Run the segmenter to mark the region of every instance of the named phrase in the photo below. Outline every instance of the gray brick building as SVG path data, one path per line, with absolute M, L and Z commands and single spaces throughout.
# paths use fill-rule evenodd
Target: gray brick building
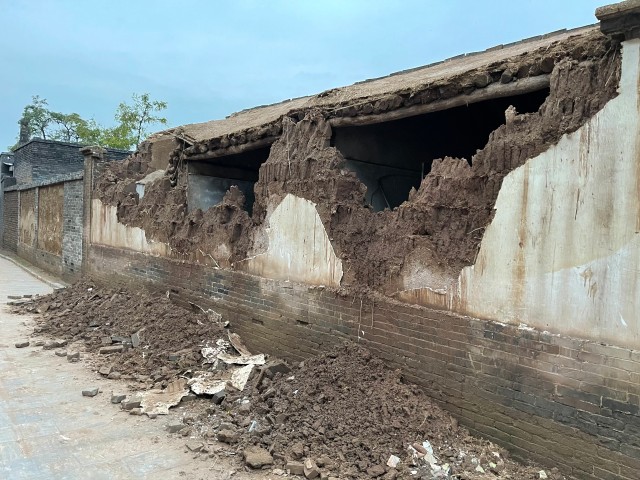
M 10 184 L 5 184 L 0 195 L 2 219 L 5 228 L 1 235 L 3 247 L 16 252 L 20 256 L 41 267 L 69 279 L 77 278 L 81 271 L 83 249 L 84 173 L 84 157 L 80 151 L 83 146 L 79 144 L 39 139 L 32 139 L 16 149 L 13 156 L 13 175 Z M 131 152 L 115 149 L 106 149 L 100 153 L 103 162 L 123 160 Z
M 38 182 L 61 175 L 67 175 L 81 172 L 83 168 L 83 157 L 80 152 L 81 144 L 39 139 L 31 140 L 14 150 L 14 174 L 18 184 L 24 184 Z M 129 151 L 114 149 L 106 149 L 106 158 L 111 161 L 125 159 L 130 153 Z

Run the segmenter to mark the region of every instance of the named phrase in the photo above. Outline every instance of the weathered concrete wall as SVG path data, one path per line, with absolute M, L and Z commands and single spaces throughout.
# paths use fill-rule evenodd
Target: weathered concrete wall
M 17 251 L 18 235 L 19 201 L 19 192 L 15 191 L 4 192 L 3 213 L 4 222 L 3 241 L 3 247 L 13 251 Z
M 278 205 L 269 216 L 266 231 L 268 242 L 266 252 L 255 255 L 240 263 L 239 268 L 246 271 L 267 278 L 308 283 L 314 285 L 339 286 L 343 274 L 342 263 L 336 256 L 320 217 L 313 202 L 289 194 Z
M 19 231 L 19 242 L 28 246 L 35 247 L 37 239 L 37 214 L 36 209 L 38 204 L 37 199 L 37 189 L 33 189 L 19 192 L 20 198 Z
M 38 188 L 38 218 L 37 241 L 37 248 L 57 256 L 62 256 L 63 225 L 64 205 L 64 183 Z
M 109 205 L 103 205 L 99 199 L 94 199 L 91 201 L 90 240 L 92 244 L 103 245 L 113 247 L 130 249 L 135 251 L 157 255 L 167 255 L 168 251 L 168 245 L 160 242 L 148 242 L 144 230 L 136 227 L 128 227 L 118 222 L 117 215 L 117 208 Z
M 580 129 L 562 138 L 559 143 L 507 175 L 498 196 L 495 217 L 485 232 L 476 264 L 463 270 L 457 287 L 438 300 L 428 291 L 408 292 L 433 305 L 446 306 L 463 313 L 513 324 L 525 323 L 542 329 L 638 348 L 640 343 L 640 152 L 639 119 L 640 39 L 624 42 L 622 72 L 618 97 L 612 100 Z

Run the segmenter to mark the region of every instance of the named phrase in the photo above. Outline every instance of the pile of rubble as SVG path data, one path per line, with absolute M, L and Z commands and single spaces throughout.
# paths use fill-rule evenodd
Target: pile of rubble
M 99 288 L 91 282 L 85 281 L 57 291 L 50 295 L 14 302 L 13 309 L 19 313 L 33 313 L 42 315 L 34 333 L 48 335 L 64 345 L 82 341 L 86 350 L 98 354 L 93 359 L 94 364 L 101 372 L 114 378 L 134 379 L 139 381 L 141 387 L 165 388 L 171 380 L 187 370 L 198 367 L 201 363 L 201 348 L 224 334 L 224 328 L 219 315 L 195 306 L 191 311 L 176 305 L 165 295 L 157 295 L 144 291 L 132 292 L 126 289 Z
M 324 355 L 310 359 L 291 369 L 281 362 L 267 362 L 250 381 L 245 392 L 229 393 L 218 407 L 206 408 L 198 418 L 188 417 L 188 434 L 199 431 L 210 437 L 217 431 L 217 439 L 243 453 L 246 463 L 253 468 L 269 466 L 277 473 L 300 475 L 310 478 L 402 478 L 515 479 L 564 478 L 555 471 L 545 471 L 538 467 L 524 466 L 509 459 L 506 451 L 488 441 L 472 437 L 457 421 L 430 400 L 417 386 L 404 383 L 400 372 L 390 370 L 366 349 L 354 344 L 345 344 Z
M 268 468 L 275 474 L 327 479 L 396 478 L 518 479 L 563 478 L 557 471 L 522 465 L 509 459 L 507 452 L 488 441 L 472 437 L 457 421 L 430 400 L 418 387 L 404 382 L 400 371 L 392 371 L 366 349 L 350 343 L 294 366 L 250 352 L 217 313 L 194 306 L 193 312 L 174 305 L 168 297 L 117 289 L 104 289 L 85 281 L 48 296 L 15 302 L 16 311 L 40 314 L 36 333 L 46 333 L 54 338 L 40 343 L 44 348 L 59 349 L 83 343 L 102 375 L 135 380 L 140 391 L 132 396 L 113 395 L 111 401 L 130 413 L 156 418 L 188 397 L 198 400 L 181 405 L 187 410 L 182 423 L 167 425 L 168 432 L 191 437 L 186 446 L 196 454 L 241 456 L 248 469 Z M 72 362 L 78 359 L 77 351 L 63 351 Z M 98 394 L 97 389 L 82 393 L 87 396 Z

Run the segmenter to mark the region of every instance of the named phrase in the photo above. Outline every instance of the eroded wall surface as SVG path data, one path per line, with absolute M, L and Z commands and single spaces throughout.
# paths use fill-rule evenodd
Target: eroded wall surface
M 265 252 L 249 258 L 239 264 L 239 269 L 267 278 L 338 287 L 343 274 L 342 263 L 336 256 L 314 202 L 289 194 L 278 204 L 269 217 L 266 232 L 268 239 L 268 246 Z
M 497 200 L 495 217 L 485 232 L 477 261 L 461 272 L 459 290 L 453 304 L 462 312 L 509 323 L 523 322 L 544 329 L 635 347 L 640 346 L 640 175 L 639 105 L 640 71 L 640 39 L 624 43 L 620 94 L 577 131 L 562 138 L 559 143 L 512 172 L 505 178 Z
M 144 231 L 140 228 L 127 226 L 119 222 L 117 216 L 117 208 L 109 205 L 105 205 L 98 199 L 93 199 L 91 211 L 91 243 L 94 244 L 130 249 L 145 253 L 160 255 L 166 255 L 168 251 L 167 245 L 161 242 L 148 242 Z
M 31 190 L 22 191 L 19 193 L 20 197 L 19 234 L 19 242 L 28 246 L 35 247 L 37 239 L 36 234 L 36 204 L 36 189 Z
M 37 245 L 38 248 L 54 255 L 61 256 L 62 252 L 63 214 L 64 208 L 64 184 L 51 185 L 53 186 L 42 187 L 38 189 L 38 222 Z
M 330 145 L 331 127 L 322 111 L 309 111 L 301 118 L 283 118 L 282 132 L 260 170 L 253 216 L 247 215 L 241 191 L 229 191 L 221 204 L 202 212 L 188 212 L 177 166 L 177 184 L 161 179 L 139 199 L 130 191 L 131 177 L 122 182 L 116 172 L 99 180 L 101 186 L 92 203 L 91 234 L 87 272 L 105 282 L 120 281 L 172 289 L 178 296 L 225 312 L 252 348 L 300 360 L 346 338 L 364 343 L 438 398 L 471 429 L 510 447 L 517 454 L 562 467 L 563 471 L 585 478 L 633 478 L 640 466 L 640 401 L 637 339 L 615 328 L 614 306 L 629 328 L 637 294 L 638 160 L 637 138 L 620 141 L 620 132 L 637 132 L 638 41 L 625 43 L 623 70 L 618 96 L 619 51 L 599 43 L 586 60 L 577 50 L 554 66 L 549 98 L 537 113 L 517 116 L 496 130 L 472 162 L 449 158 L 436 161 L 417 192 L 395 211 L 373 212 L 365 204 L 365 185 L 344 167 L 346 158 Z M 142 178 L 146 165 L 141 157 L 118 167 Z M 382 297 L 380 293 L 446 310 L 431 310 Z M 345 290 L 310 288 L 309 284 L 341 287 Z M 522 321 L 541 328 L 518 326 Z M 601 345 L 605 339 L 619 346 Z

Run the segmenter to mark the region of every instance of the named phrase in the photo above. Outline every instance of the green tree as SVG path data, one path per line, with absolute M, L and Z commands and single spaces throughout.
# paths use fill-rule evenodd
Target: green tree
M 117 108 L 115 118 L 119 125 L 116 129 L 120 129 L 120 133 L 128 135 L 121 140 L 126 141 L 127 138 L 131 140 L 130 145 L 138 145 L 142 139 L 148 135 L 147 128 L 153 124 L 167 125 L 167 118 L 156 115 L 167 108 L 167 102 L 151 100 L 149 93 L 145 93 L 140 95 L 132 94 L 133 105 L 122 102 Z
M 118 126 L 101 130 L 97 144 L 112 148 L 127 150 L 133 147 L 135 148 L 138 144 L 132 132 L 127 125 L 121 124 Z
M 44 139 L 47 139 L 48 128 L 52 120 L 51 113 L 48 109 L 48 105 L 47 100 L 36 95 L 32 97 L 32 103 L 24 107 L 22 118 L 26 120 L 28 126 L 30 138 L 34 136 L 39 136 Z
M 28 127 L 29 138 L 36 136 L 45 139 L 49 139 L 123 149 L 135 148 L 148 134 L 149 127 L 155 124 L 167 125 L 167 119 L 158 115 L 167 108 L 167 102 L 152 100 L 149 94 L 145 93 L 141 95 L 133 94 L 131 104 L 123 102 L 117 107 L 115 117 L 116 123 L 115 127 L 103 127 L 93 119 L 86 120 L 76 113 L 67 114 L 49 110 L 47 100 L 36 95 L 32 97 L 32 103 L 25 107 L 19 124 L 24 121 Z M 18 147 L 17 142 L 12 149 Z
M 51 123 L 57 125 L 57 128 L 51 132 L 50 137 L 51 139 L 69 142 L 81 142 L 83 135 L 86 131 L 88 126 L 88 122 L 80 117 L 80 115 L 76 113 L 66 114 L 58 112 L 50 112 Z

